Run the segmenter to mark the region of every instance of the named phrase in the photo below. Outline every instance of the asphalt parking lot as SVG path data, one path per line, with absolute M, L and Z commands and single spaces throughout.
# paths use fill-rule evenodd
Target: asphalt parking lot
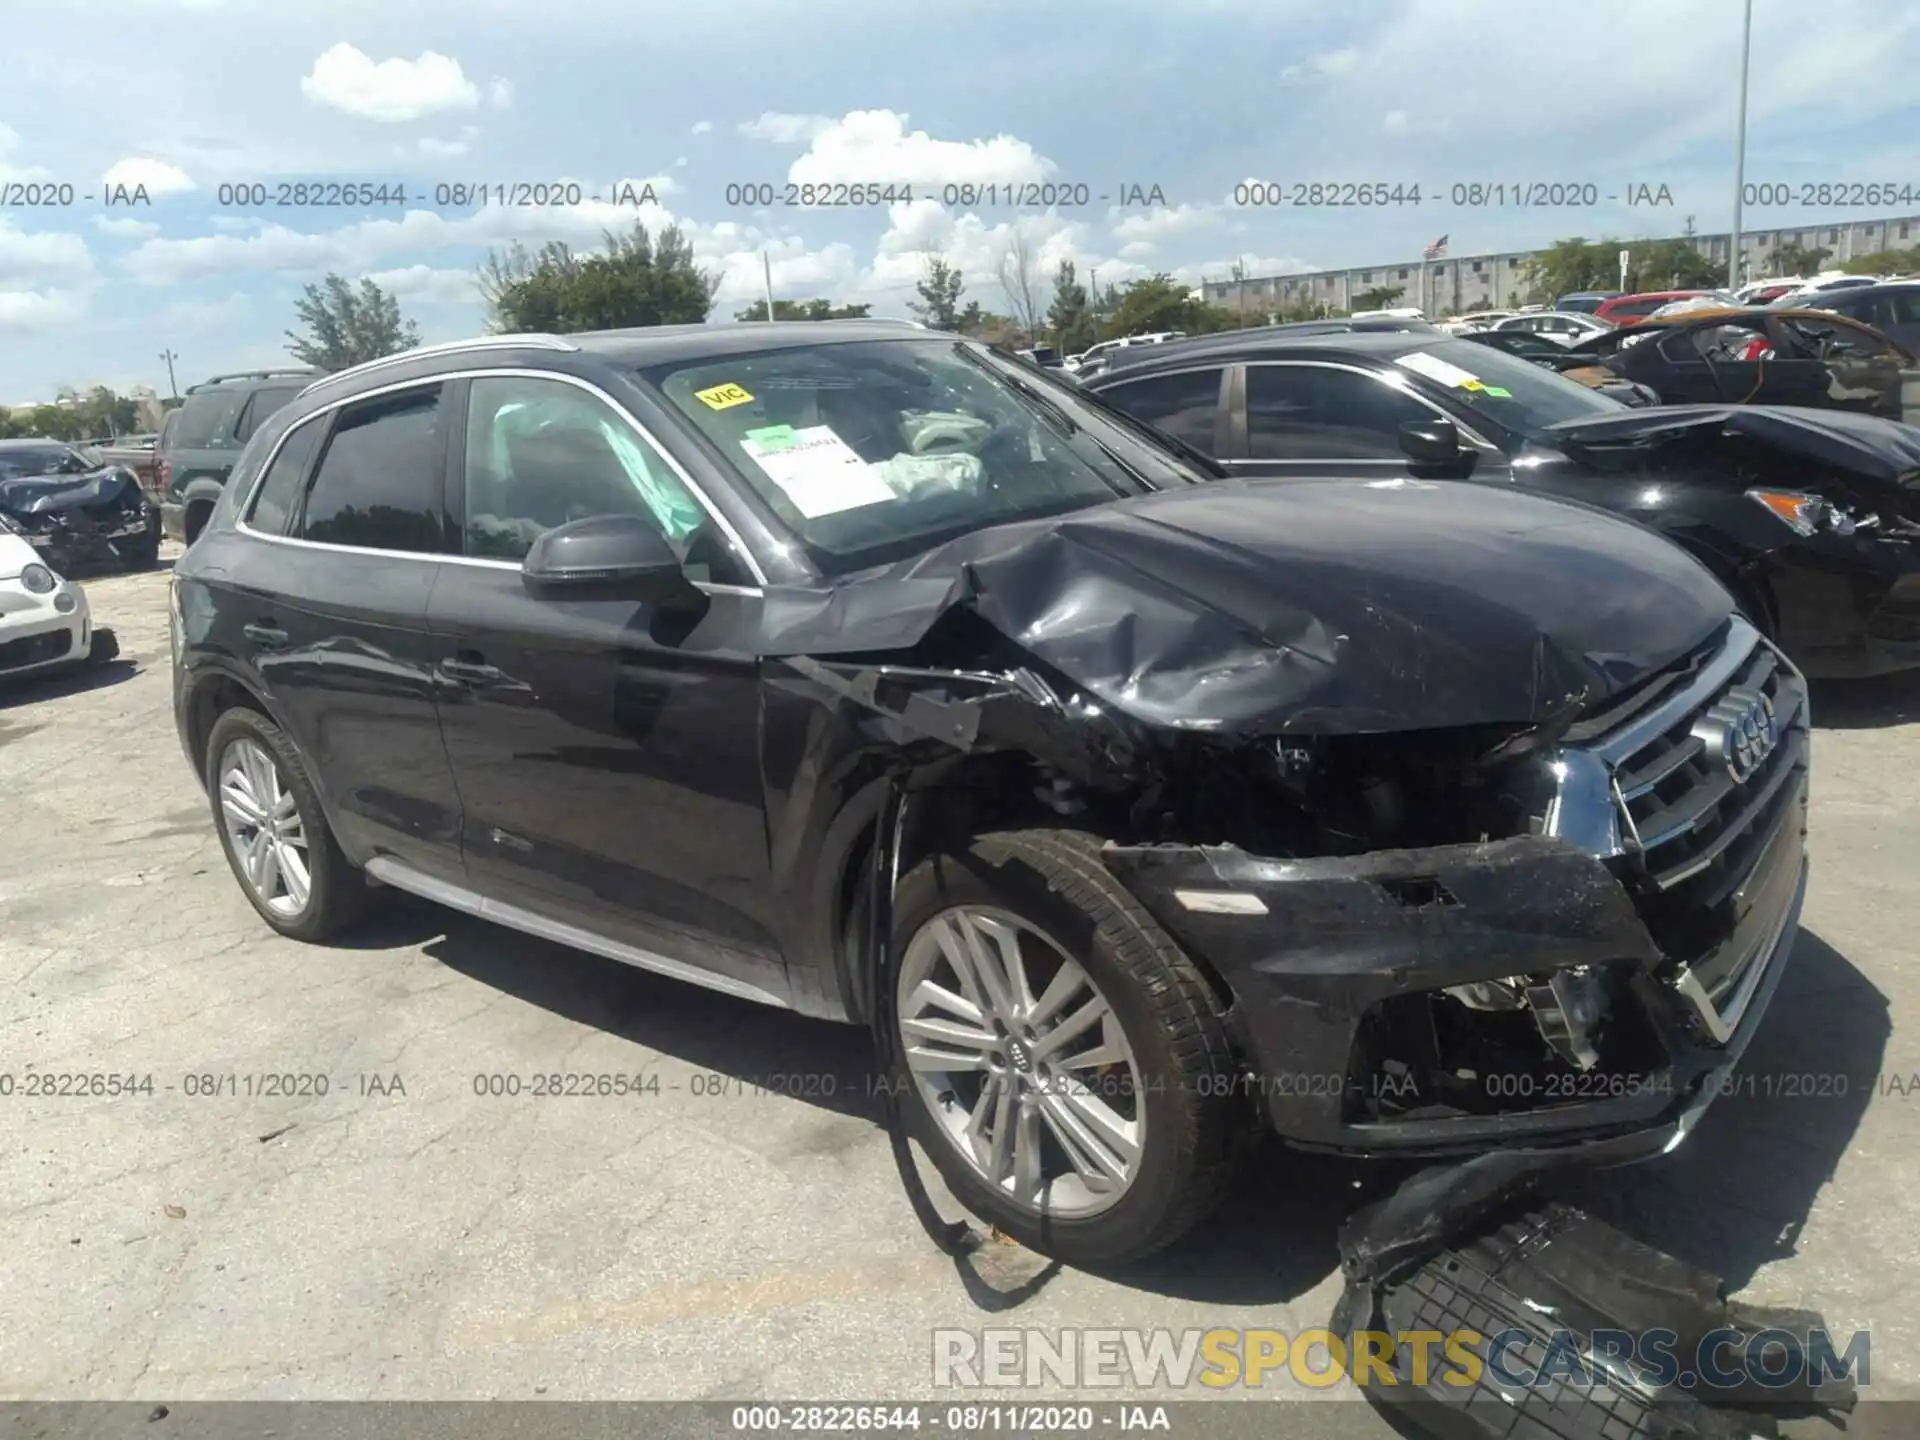
M 88 582 L 96 622 L 117 630 L 122 658 L 104 669 L 0 692 L 0 1073 L 0 1207 L 8 1249 L 0 1295 L 0 1399 L 876 1399 L 929 1396 L 935 1326 L 1316 1327 L 1339 1293 L 1333 1232 L 1368 1178 L 1353 1167 L 1267 1154 L 1224 1214 L 1187 1245 L 1118 1277 L 1061 1271 L 1014 1303 L 964 1283 L 924 1239 L 901 1194 L 867 1082 L 863 1036 L 639 973 L 402 898 L 348 944 L 312 949 L 271 935 L 236 889 L 171 726 L 163 572 Z M 1814 873 L 1802 937 L 1740 1085 L 1673 1157 L 1598 1179 L 1582 1198 L 1644 1237 L 1723 1274 L 1744 1299 L 1818 1308 L 1835 1330 L 1871 1330 L 1873 1396 L 1920 1396 L 1920 992 L 1911 945 L 1920 928 L 1920 680 L 1815 690 Z M 483 1095 L 488 1077 L 557 1072 L 658 1076 L 658 1090 L 623 1098 Z M 28 1071 L 153 1077 L 152 1095 L 26 1098 Z M 797 1096 L 773 1077 L 821 1076 Z M 261 1093 L 289 1076 L 295 1095 Z

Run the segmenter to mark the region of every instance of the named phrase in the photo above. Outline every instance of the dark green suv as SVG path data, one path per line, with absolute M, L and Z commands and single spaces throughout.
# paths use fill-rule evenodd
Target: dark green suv
M 326 372 L 305 368 L 254 371 L 219 375 L 189 389 L 182 405 L 169 416 L 155 451 L 155 485 L 166 536 L 191 544 L 220 496 L 235 458 L 258 426 Z

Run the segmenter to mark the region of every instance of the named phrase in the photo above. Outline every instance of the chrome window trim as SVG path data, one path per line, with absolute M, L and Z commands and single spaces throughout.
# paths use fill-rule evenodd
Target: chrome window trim
M 520 334 L 508 334 L 432 344 L 377 358 L 316 379 L 298 393 L 296 399 L 318 391 L 342 380 L 358 377 L 380 369 L 414 360 L 495 348 L 537 348 L 577 353 L 580 347 L 551 334 L 529 332 Z
M 443 553 L 427 554 L 312 541 L 295 537 L 270 535 L 246 523 L 262 485 L 284 445 L 295 432 L 345 406 L 419 387 L 480 378 L 526 378 L 570 384 L 593 395 L 617 413 L 663 460 L 733 546 L 758 584 L 754 586 L 700 586 L 725 593 L 762 593 L 768 577 L 742 537 L 670 451 L 617 398 L 590 380 L 556 371 L 510 366 L 458 370 L 400 381 L 329 401 L 288 427 L 265 458 L 236 511 L 235 529 L 256 540 L 304 548 L 420 561 L 519 569 L 516 563 Z
M 1319 368 L 1337 370 L 1364 376 L 1382 384 L 1390 383 L 1382 371 L 1344 362 L 1319 360 L 1249 360 L 1242 363 L 1249 372 L 1257 367 Z M 1499 450 L 1476 431 L 1409 384 L 1390 386 L 1407 395 L 1438 417 L 1453 423 L 1462 436 L 1479 448 L 1495 453 Z M 1378 461 L 1342 461 L 1337 463 L 1379 463 L 1403 465 L 1408 462 L 1403 458 L 1385 457 Z M 1289 461 L 1258 461 L 1249 459 L 1246 463 L 1296 463 Z M 1297 462 L 1319 464 L 1333 463 L 1325 459 Z

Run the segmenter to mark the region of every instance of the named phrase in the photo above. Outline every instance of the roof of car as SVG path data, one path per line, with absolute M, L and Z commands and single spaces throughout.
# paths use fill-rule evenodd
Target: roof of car
M 558 361 L 567 356 L 583 356 L 626 369 L 770 350 L 883 340 L 961 338 L 904 320 L 868 320 L 790 321 L 667 325 L 553 335 L 540 333 L 495 334 L 418 347 L 325 375 L 315 374 L 301 396 L 354 394 L 362 388 L 460 370 L 482 357 L 496 361 L 510 356 L 519 364 L 543 355 Z
M 1416 331 L 1336 330 L 1291 331 L 1284 325 L 1227 332 L 1144 348 L 1140 354 L 1096 379 L 1138 374 L 1148 369 L 1211 359 L 1229 361 L 1239 355 L 1276 349 L 1300 350 L 1327 349 L 1391 358 L 1416 349 L 1459 338 L 1429 329 Z

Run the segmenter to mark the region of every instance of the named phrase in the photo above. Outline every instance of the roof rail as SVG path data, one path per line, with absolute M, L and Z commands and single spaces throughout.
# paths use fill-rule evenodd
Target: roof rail
M 195 389 L 202 385 L 217 384 L 239 379 L 262 379 L 282 377 L 310 377 L 325 373 L 313 367 L 285 367 L 233 372 L 214 375 L 189 389 Z
M 573 352 L 581 347 L 554 335 L 541 333 L 511 333 L 426 345 L 358 364 L 322 377 L 299 392 L 303 396 L 347 378 L 355 377 L 387 367 L 434 356 L 501 348 L 535 348 Z

